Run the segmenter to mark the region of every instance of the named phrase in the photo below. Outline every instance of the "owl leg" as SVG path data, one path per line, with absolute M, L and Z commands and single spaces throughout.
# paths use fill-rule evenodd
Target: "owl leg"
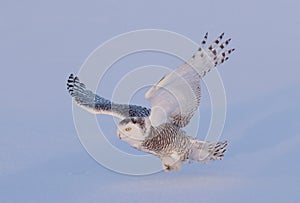
M 180 170 L 181 168 L 181 162 L 180 158 L 177 153 L 173 153 L 171 156 L 163 157 L 162 160 L 162 166 L 165 171 L 168 172 L 175 169 L 176 170 Z

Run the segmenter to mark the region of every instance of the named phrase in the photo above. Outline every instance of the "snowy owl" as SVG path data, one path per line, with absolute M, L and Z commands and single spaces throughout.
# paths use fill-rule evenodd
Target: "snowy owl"
M 197 109 L 200 102 L 200 80 L 214 67 L 222 63 L 228 59 L 228 55 L 232 53 L 235 49 L 230 49 L 222 51 L 229 43 L 231 39 L 222 41 L 224 32 L 210 45 L 206 48 L 204 47 L 208 37 L 208 33 L 206 33 L 199 48 L 193 56 L 185 63 L 161 79 L 152 87 L 148 91 L 145 96 L 151 103 L 151 109 L 137 105 L 125 104 L 118 104 L 99 96 L 87 89 L 85 85 L 80 82 L 79 78 L 71 74 L 68 79 L 67 84 L 67 88 L 70 94 L 79 106 L 94 114 L 108 114 L 122 119 L 118 125 L 117 129 L 117 133 L 120 139 L 127 142 L 133 147 L 137 149 L 154 155 L 158 157 L 162 160 L 162 166 L 165 171 L 169 171 L 175 169 L 180 169 L 182 163 L 188 160 L 191 162 L 195 161 L 205 163 L 211 160 L 221 160 L 226 150 L 227 142 L 220 142 L 212 143 L 198 140 L 193 137 L 188 135 L 182 128 L 187 125 Z

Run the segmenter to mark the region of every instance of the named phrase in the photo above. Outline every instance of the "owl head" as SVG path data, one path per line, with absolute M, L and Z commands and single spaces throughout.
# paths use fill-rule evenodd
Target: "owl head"
M 117 132 L 120 138 L 121 139 L 127 142 L 134 147 L 139 148 L 141 144 L 149 134 L 151 129 L 151 123 L 149 119 L 150 118 L 142 117 L 131 117 L 123 120 L 119 123 L 118 128 L 118 132 Z

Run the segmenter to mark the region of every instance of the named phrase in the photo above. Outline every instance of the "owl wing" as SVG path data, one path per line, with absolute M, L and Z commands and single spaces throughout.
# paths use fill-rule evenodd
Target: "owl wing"
M 223 33 L 207 48 L 202 47 L 206 44 L 208 33 L 207 33 L 202 41 L 201 46 L 193 56 L 185 63 L 164 77 L 155 85 L 146 92 L 145 97 L 147 99 L 151 102 L 151 111 L 150 118 L 152 125 L 157 126 L 166 122 L 170 122 L 180 127 L 183 127 L 187 125 L 197 109 L 200 102 L 200 80 L 214 67 L 222 63 L 228 59 L 228 55 L 234 51 L 234 49 L 223 51 L 221 50 L 229 43 L 231 39 L 226 40 L 221 43 L 224 33 Z
M 70 75 L 67 82 L 67 89 L 70 94 L 77 104 L 83 108 L 91 113 L 96 114 L 106 114 L 114 116 L 123 119 L 127 117 L 145 117 L 150 115 L 150 109 L 140 106 L 136 105 L 122 104 L 117 104 L 110 101 L 94 93 L 86 88 L 85 84 L 80 82 L 79 78 L 73 76 L 75 75 L 71 74 Z

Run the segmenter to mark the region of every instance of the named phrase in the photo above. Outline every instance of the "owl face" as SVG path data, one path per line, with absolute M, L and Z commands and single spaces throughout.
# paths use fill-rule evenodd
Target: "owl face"
M 139 146 L 149 134 L 149 131 L 151 127 L 150 121 L 148 118 L 142 117 L 130 117 L 132 118 L 127 118 L 121 121 L 118 126 L 118 132 L 117 132 L 120 138 L 135 147 L 139 147 Z

